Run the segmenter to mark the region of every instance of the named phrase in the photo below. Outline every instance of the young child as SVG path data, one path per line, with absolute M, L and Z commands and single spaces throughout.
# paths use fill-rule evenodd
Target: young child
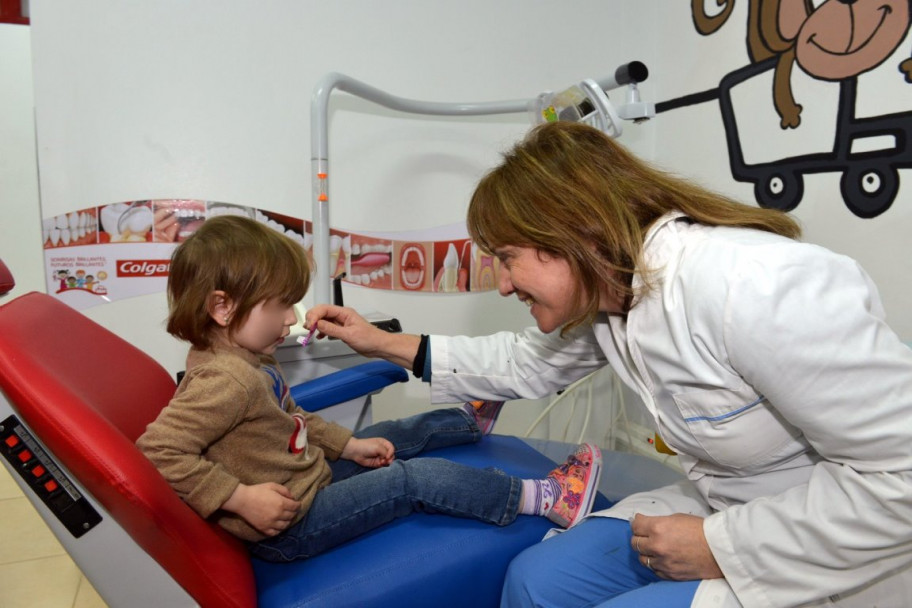
M 476 469 L 440 458 L 409 458 L 432 448 L 480 441 L 491 430 L 502 403 L 492 402 L 432 411 L 400 420 L 379 423 L 355 433 L 301 409 L 293 401 L 273 354 L 297 321 L 292 306 L 304 297 L 310 274 L 307 256 L 298 243 L 248 218 L 225 216 L 209 219 L 173 252 L 168 283 L 168 333 L 191 343 L 185 375 L 172 400 L 136 443 L 185 501 L 203 517 L 216 522 L 247 543 L 255 555 L 274 562 L 311 557 L 392 520 L 419 511 L 473 518 L 496 525 L 508 525 L 520 514 L 545 516 L 562 527 L 572 526 L 590 511 L 600 472 L 601 454 L 596 446 L 585 444 L 543 480 L 520 480 L 492 470 Z

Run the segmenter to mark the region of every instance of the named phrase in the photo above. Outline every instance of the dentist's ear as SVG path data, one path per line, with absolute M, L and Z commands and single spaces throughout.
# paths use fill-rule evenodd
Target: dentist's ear
M 231 319 L 234 309 L 233 303 L 224 291 L 218 290 L 210 292 L 207 303 L 207 311 L 209 315 L 219 326 L 226 327 L 230 324 Z

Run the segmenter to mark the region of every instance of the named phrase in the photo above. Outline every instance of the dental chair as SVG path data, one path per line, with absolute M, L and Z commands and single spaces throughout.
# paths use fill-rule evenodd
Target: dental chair
M 497 607 L 507 563 L 524 548 L 538 542 L 551 526 L 544 518 L 520 517 L 512 526 L 500 527 L 438 515 L 418 514 L 399 520 L 309 560 L 277 564 L 251 558 L 242 543 L 199 516 L 183 503 L 133 443 L 171 398 L 176 387 L 168 372 L 143 352 L 49 295 L 32 292 L 0 305 L 0 459 L 63 546 L 109 606 L 126 608 L 204 606 L 249 608 L 378 606 Z M 512 475 L 542 477 L 556 464 L 519 438 L 491 435 L 478 444 L 435 450 L 433 454 L 480 467 L 494 466 Z M 367 391 L 403 378 L 404 369 L 375 368 L 366 372 L 341 370 Z M 342 376 L 315 383 L 314 394 L 327 401 L 346 384 Z M 306 409 L 311 398 L 303 387 L 295 387 L 296 400 Z M 599 494 L 595 508 L 607 507 L 609 501 Z

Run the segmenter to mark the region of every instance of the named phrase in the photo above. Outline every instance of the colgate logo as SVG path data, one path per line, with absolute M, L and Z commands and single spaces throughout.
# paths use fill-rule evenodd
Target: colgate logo
M 152 277 L 154 276 L 167 277 L 169 272 L 170 260 L 119 260 L 117 263 L 117 277 Z

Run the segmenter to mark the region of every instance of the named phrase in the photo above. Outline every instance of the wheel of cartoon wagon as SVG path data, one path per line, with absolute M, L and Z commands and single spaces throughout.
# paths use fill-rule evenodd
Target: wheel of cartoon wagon
M 766 208 L 772 208 L 784 211 L 790 211 L 797 207 L 803 196 L 803 178 L 796 173 L 779 171 L 766 176 L 755 183 L 755 197 L 759 205 Z
M 872 218 L 881 214 L 891 206 L 899 190 L 899 176 L 896 168 L 888 165 L 882 166 L 867 166 L 851 166 L 841 175 L 840 186 L 846 206 L 856 215 L 863 218 Z

